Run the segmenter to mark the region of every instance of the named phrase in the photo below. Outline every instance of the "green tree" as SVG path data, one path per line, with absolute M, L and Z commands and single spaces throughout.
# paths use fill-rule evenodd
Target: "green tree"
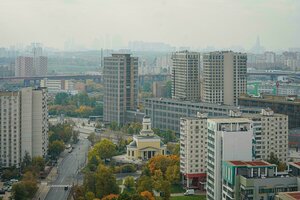
M 49 154 L 51 157 L 56 159 L 61 153 L 62 152 L 64 151 L 65 147 L 64 143 L 61 141 L 56 140 L 56 141 L 51 142 L 48 149 Z
M 59 105 L 67 105 L 68 101 L 68 99 L 69 95 L 66 93 L 60 93 L 56 94 L 54 102 L 54 104 Z
M 109 127 L 110 127 L 111 130 L 115 131 L 119 129 L 118 123 L 114 121 L 112 122 L 111 122 Z
M 27 167 L 31 166 L 32 163 L 32 159 L 28 152 L 26 151 L 22 161 L 21 166 L 22 170 L 25 170 Z
M 96 176 L 95 172 L 86 172 L 84 176 L 84 180 L 83 184 L 84 188 L 85 191 L 89 191 L 95 194 L 96 192 Z
M 180 169 L 179 165 L 170 165 L 172 166 L 168 166 L 166 171 L 166 175 L 165 175 L 167 180 L 171 183 L 174 184 L 178 183 L 180 179 Z
M 20 200 L 25 200 L 32 199 L 38 189 L 36 179 L 31 172 L 26 172 L 23 177 L 22 181 L 19 182 L 13 185 L 12 190 L 12 195 L 13 199 Z
M 128 177 L 125 177 L 124 182 L 124 186 L 128 189 L 132 188 L 133 187 L 134 187 L 135 182 L 134 177 L 130 176 L 126 176 Z
M 140 193 L 144 191 L 152 191 L 153 189 L 153 179 L 152 181 L 151 177 L 147 176 L 142 176 L 138 179 L 137 186 L 137 192 Z
M 99 165 L 96 174 L 96 195 L 97 197 L 102 198 L 110 194 L 118 194 L 119 192 L 119 188 L 116 182 L 116 179 L 112 173 L 108 168 L 103 165 Z
M 92 192 L 87 192 L 85 196 L 85 199 L 88 200 L 94 200 L 95 196 L 96 195 Z
M 167 149 L 169 152 L 171 154 L 179 156 L 180 154 L 180 147 L 179 143 L 173 144 L 175 143 L 168 143 L 167 145 Z
M 25 185 L 21 182 L 20 182 L 18 183 L 13 184 L 12 189 L 12 195 L 13 199 L 20 200 L 27 200 L 27 194 L 28 196 Z
M 116 153 L 116 147 L 110 140 L 104 139 L 103 140 L 96 144 L 95 143 L 94 150 L 97 152 L 101 159 L 105 159 L 104 160 L 112 158 Z
M 39 156 L 35 157 L 33 157 L 32 161 L 32 165 L 36 167 L 38 167 L 36 168 L 40 171 L 43 171 L 45 167 L 45 159 L 43 157 Z
M 94 132 L 90 134 L 87 138 L 90 142 L 91 142 L 92 146 L 96 143 L 96 135 Z

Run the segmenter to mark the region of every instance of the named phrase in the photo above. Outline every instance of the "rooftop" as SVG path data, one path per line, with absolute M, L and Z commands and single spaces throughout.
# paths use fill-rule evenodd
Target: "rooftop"
M 245 118 L 236 118 L 228 117 L 224 117 L 222 118 L 209 118 L 208 121 L 210 121 L 218 123 L 250 123 L 253 122 L 249 119 Z
M 236 166 L 243 167 L 241 166 L 250 167 L 265 167 L 276 166 L 276 165 L 268 163 L 269 162 L 263 161 L 228 161 L 226 162 L 234 166 Z
M 174 99 L 166 98 L 147 98 L 144 100 L 146 103 L 152 101 L 157 103 L 168 104 L 175 104 L 177 105 L 186 107 L 186 105 L 190 105 L 192 107 L 201 107 L 205 108 L 205 107 L 209 108 L 220 109 L 228 109 L 226 110 L 240 109 L 241 111 L 245 110 L 249 111 L 250 110 L 259 113 L 261 112 L 261 108 L 250 107 L 246 106 L 238 106 L 240 107 L 230 105 L 218 104 L 203 102 L 199 102 L 183 100 Z
M 287 96 L 268 95 L 264 95 L 257 97 L 252 96 L 243 94 L 243 95 L 240 96 L 239 99 L 254 100 L 266 102 L 275 102 L 279 103 L 296 104 L 300 104 L 300 98 L 299 98 L 296 96 L 291 96 L 285 97 Z
M 279 193 L 279 196 L 282 197 L 286 197 L 291 200 L 299 200 L 300 198 L 300 191 L 295 191 L 297 192 L 285 192 Z
M 295 167 L 300 169 L 300 162 L 289 162 L 288 164 Z

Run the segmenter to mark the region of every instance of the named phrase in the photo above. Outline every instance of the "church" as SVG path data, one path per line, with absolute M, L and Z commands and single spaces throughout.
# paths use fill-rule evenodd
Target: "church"
M 143 119 L 142 129 L 139 134 L 140 135 L 134 135 L 133 137 L 133 141 L 128 145 L 127 146 L 127 158 L 134 160 L 140 159 L 141 160 L 147 160 L 157 155 L 165 155 L 166 153 L 166 145 L 162 142 L 160 137 L 154 134 L 153 130 L 151 128 L 151 121 L 150 117 L 146 116 Z

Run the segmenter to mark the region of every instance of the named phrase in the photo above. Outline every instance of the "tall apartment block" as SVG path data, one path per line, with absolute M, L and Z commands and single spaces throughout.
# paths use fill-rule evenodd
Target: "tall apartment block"
M 112 54 L 112 57 L 104 57 L 104 68 L 103 72 L 104 86 L 104 111 L 103 116 L 105 121 L 110 122 L 116 121 L 119 124 L 124 124 L 126 121 L 126 111 L 131 110 L 136 110 L 137 106 L 138 82 L 138 57 L 131 57 L 130 54 Z
M 236 118 L 228 118 L 208 119 L 207 122 L 208 129 L 207 152 L 208 150 L 207 159 L 207 199 L 210 200 L 222 199 L 222 162 L 228 160 L 241 160 L 252 161 L 252 140 L 253 134 L 252 121 L 246 118 Z
M 27 152 L 31 157 L 41 156 L 44 157 L 47 155 L 48 145 L 48 119 L 47 96 L 46 88 L 31 89 L 33 88 L 25 88 L 15 92 L 0 92 L 0 166 L 5 167 L 15 166 L 19 167 L 22 160 Z
M 204 102 L 225 104 L 228 105 L 237 105 L 237 100 L 240 94 L 246 93 L 247 83 L 247 55 L 243 53 L 237 53 L 230 51 L 224 51 L 220 52 L 214 52 L 208 53 L 203 55 L 203 63 L 202 90 L 203 97 L 201 97 Z
M 253 151 L 254 155 L 253 155 L 256 160 L 266 160 L 270 159 L 270 154 L 272 153 L 277 156 L 279 160 L 283 162 L 287 162 L 288 156 L 288 116 L 286 115 L 274 113 L 271 109 L 262 109 L 260 114 L 243 114 L 241 116 L 249 119 L 253 121 L 254 137 L 255 142 Z
M 23 77 L 32 76 L 33 74 L 34 69 L 33 68 L 33 57 L 30 57 L 20 56 L 16 58 L 15 63 L 15 76 L 18 77 Z
M 47 57 L 42 55 L 42 48 L 40 47 L 33 47 L 32 50 L 32 55 L 30 56 L 20 56 L 16 58 L 15 65 L 15 76 L 18 77 L 38 76 L 43 76 L 47 75 L 48 59 Z
M 200 101 L 200 72 L 199 74 L 200 68 L 200 53 L 184 51 L 179 51 L 181 52 L 176 52 L 172 54 L 172 61 L 173 65 L 172 74 L 172 98 L 176 99 L 187 100 Z
M 201 189 L 205 189 L 206 177 L 207 153 L 207 122 L 208 114 L 198 113 L 196 117 L 184 117 L 180 119 L 180 171 L 184 177 L 186 181 L 185 187 L 189 188 L 192 187 L 196 187 Z

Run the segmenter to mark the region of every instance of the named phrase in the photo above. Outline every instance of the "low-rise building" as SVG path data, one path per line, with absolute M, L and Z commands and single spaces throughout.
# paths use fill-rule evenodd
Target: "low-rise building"
M 218 104 L 198 102 L 186 101 L 178 100 L 174 99 L 156 98 L 148 98 L 144 100 L 144 106 L 145 114 L 152 119 L 152 124 L 154 128 L 158 128 L 162 130 L 172 130 L 179 134 L 180 130 L 180 117 L 196 117 L 198 112 L 204 113 L 208 113 L 209 117 L 227 116 L 231 110 L 239 109 L 243 113 L 260 113 L 262 108 L 256 108 L 240 106 L 240 107 Z
M 127 146 L 127 158 L 134 160 L 140 159 L 143 160 L 147 160 L 157 155 L 165 155 L 166 153 L 166 145 L 162 142 L 160 137 L 154 134 L 153 130 L 151 128 L 151 120 L 149 117 L 145 116 L 143 119 L 143 125 L 142 130 L 141 130 L 139 135 L 134 135 L 133 137 L 133 141 L 128 145 Z
M 298 191 L 299 189 L 298 183 L 300 179 L 297 176 L 293 176 L 287 173 L 278 173 L 276 165 L 263 161 L 224 161 L 222 170 L 223 174 L 222 191 L 222 199 L 225 200 L 229 199 L 236 200 L 240 199 L 257 200 L 265 200 L 274 199 L 276 194 L 280 192 L 285 192 Z
M 276 194 L 275 200 L 299 200 L 300 198 L 300 192 L 298 191 L 294 192 L 282 192 L 277 195 Z
M 247 107 L 251 108 L 256 107 L 265 108 L 269 108 L 273 110 L 276 113 L 288 115 L 289 120 L 288 121 L 288 128 L 290 129 L 295 128 L 299 128 L 300 126 L 300 98 L 295 97 L 297 96 L 292 96 L 288 97 L 284 96 L 264 95 L 259 97 L 254 97 L 246 95 L 243 95 L 239 97 L 239 105 L 243 107 L 247 106 Z

